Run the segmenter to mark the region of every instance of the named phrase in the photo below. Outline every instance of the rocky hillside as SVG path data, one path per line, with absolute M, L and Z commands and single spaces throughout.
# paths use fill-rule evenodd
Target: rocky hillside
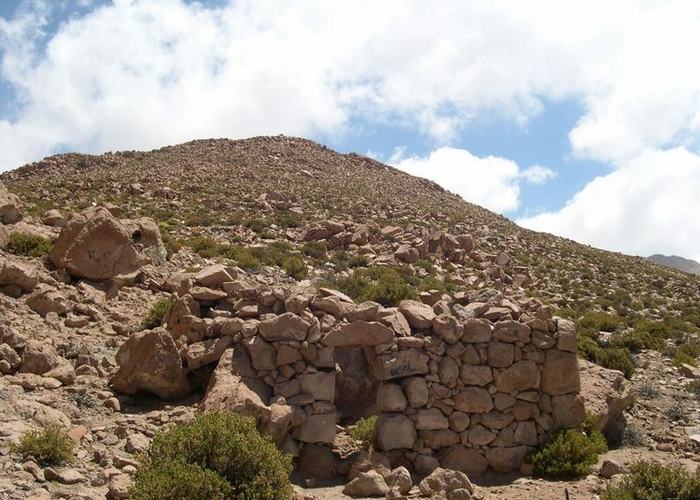
M 358 154 L 340 154 L 307 140 L 280 136 L 239 140 L 201 140 L 148 152 L 120 152 L 94 156 L 78 154 L 57 155 L 0 175 L 5 184 L 23 200 L 26 213 L 39 219 L 50 209 L 59 209 L 64 216 L 96 204 L 114 204 L 126 218 L 151 217 L 160 225 L 167 245 L 192 244 L 192 236 L 205 235 L 221 242 L 247 246 L 263 246 L 273 242 L 303 243 L 306 227 L 331 220 L 347 225 L 367 225 L 380 236 L 381 248 L 372 248 L 377 254 L 411 242 L 411 238 L 440 230 L 454 235 L 469 234 L 475 241 L 475 251 L 461 266 L 449 268 L 450 277 L 462 277 L 486 272 L 499 254 L 505 254 L 503 282 L 509 285 L 515 279 L 531 295 L 574 311 L 605 310 L 630 318 L 629 324 L 640 318 L 661 319 L 669 314 L 700 324 L 696 300 L 700 286 L 697 277 L 656 265 L 648 260 L 600 250 L 551 235 L 524 230 L 503 217 L 469 203 L 432 182 L 409 175 Z
M 696 261 L 677 256 L 667 256 L 659 254 L 655 254 L 647 258 L 650 260 L 659 264 L 692 274 L 700 275 L 700 264 Z
M 381 483 L 405 465 L 426 473 L 450 456 L 470 456 L 469 474 L 517 469 L 519 461 L 488 449 L 491 442 L 522 455 L 537 444 L 567 408 L 584 403 L 612 444 L 638 447 L 614 456 L 620 471 L 644 452 L 666 463 L 699 461 L 700 411 L 697 401 L 700 312 L 698 277 L 637 258 L 599 250 L 550 235 L 528 231 L 437 186 L 357 154 L 340 154 L 307 140 L 279 136 L 236 141 L 204 140 L 147 152 L 57 155 L 0 175 L 0 401 L 0 498 L 127 498 L 139 456 L 159 429 L 191 420 L 198 408 L 243 406 L 256 414 L 281 446 L 297 454 L 303 484 L 358 473 L 358 446 L 340 429 L 377 410 L 377 391 L 390 391 L 384 411 L 401 413 L 406 432 L 380 431 L 381 464 L 363 465 L 387 473 Z M 53 424 L 67 430 L 76 443 L 76 462 L 67 468 L 45 467 L 10 453 L 8 446 L 27 430 Z M 485 478 L 476 498 L 564 498 L 561 485 L 520 480 L 507 487 L 499 475 L 495 486 Z M 603 491 L 611 474 L 610 469 L 568 486 L 583 499 Z M 463 396 L 465 386 L 477 388 L 487 415 L 469 419 L 473 398 Z M 563 377 L 551 377 L 543 400 L 538 373 L 549 364 L 561 367 Z M 346 498 L 337 491 L 298 490 L 296 498 Z M 575 376 L 576 353 L 598 364 L 581 361 L 581 400 Z M 410 377 L 425 375 L 426 392 L 408 385 Z M 235 399 L 215 381 L 239 388 Z M 409 480 L 405 496 L 421 497 Z M 401 440 L 400 451 L 386 442 Z

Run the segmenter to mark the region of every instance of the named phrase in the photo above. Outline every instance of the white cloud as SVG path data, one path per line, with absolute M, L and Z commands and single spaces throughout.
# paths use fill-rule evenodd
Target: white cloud
M 520 201 L 520 182 L 543 183 L 554 175 L 553 171 L 541 166 L 533 166 L 523 171 L 516 163 L 509 159 L 491 156 L 480 158 L 463 149 L 443 147 L 433 151 L 427 157 L 405 157 L 405 148 L 398 148 L 388 162 L 397 168 L 410 174 L 432 180 L 449 190 L 458 194 L 468 201 L 497 212 L 508 212 L 518 208 Z
M 540 165 L 534 165 L 527 168 L 522 172 L 521 177 L 525 179 L 528 183 L 536 185 L 541 185 L 554 178 L 557 177 L 557 173 L 553 170 L 547 167 Z
M 594 179 L 559 211 L 546 213 L 517 221 L 520 225 L 535 230 L 557 234 L 585 243 L 608 249 L 636 255 L 648 256 L 655 253 L 680 255 L 700 261 L 700 227 L 697 223 L 697 215 L 700 211 L 700 197 L 697 190 L 700 185 L 700 155 L 690 152 L 683 147 L 664 151 L 650 150 L 626 162 L 610 174 Z
M 3 81 L 13 85 L 20 100 L 13 116 L 0 120 L 0 169 L 42 156 L 60 146 L 83 150 L 148 148 L 198 137 L 238 137 L 258 134 L 343 135 L 355 115 L 376 122 L 389 121 L 419 130 L 441 145 L 452 144 L 463 130 L 487 113 L 522 125 L 543 110 L 543 100 L 578 99 L 586 112 L 569 135 L 575 155 L 619 163 L 643 149 L 696 144 L 700 128 L 700 65 L 694 64 L 696 47 L 700 46 L 700 5 L 695 0 L 554 2 L 548 0 L 487 2 L 428 2 L 416 0 L 336 2 L 316 0 L 232 0 L 216 8 L 182 0 L 116 0 L 81 17 L 77 14 L 62 24 L 44 49 L 45 11 L 50 2 L 35 2 L 13 21 L 0 20 L 0 49 Z

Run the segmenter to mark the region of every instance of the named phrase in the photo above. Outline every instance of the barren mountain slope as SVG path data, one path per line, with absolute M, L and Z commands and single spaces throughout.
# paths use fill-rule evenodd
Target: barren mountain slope
M 598 250 L 566 239 L 522 229 L 505 218 L 468 202 L 427 180 L 417 178 L 355 153 L 343 155 L 308 140 L 281 136 L 237 140 L 200 140 L 147 152 L 118 152 L 95 156 L 76 154 L 57 155 L 0 175 L 8 187 L 22 198 L 28 213 L 39 217 L 47 208 L 57 208 L 67 213 L 95 204 L 112 203 L 120 207 L 126 217 L 152 216 L 166 232 L 184 240 L 197 231 L 227 239 L 241 239 L 256 244 L 278 238 L 288 239 L 285 231 L 329 219 L 345 220 L 387 226 L 415 227 L 430 231 L 442 229 L 454 234 L 469 233 L 477 240 L 477 251 L 495 254 L 505 252 L 511 257 L 507 271 L 528 273 L 531 293 L 572 309 L 613 308 L 618 312 L 659 318 L 658 306 L 685 307 L 697 299 L 700 286 L 697 277 L 657 265 L 646 259 Z
M 340 154 L 307 140 L 279 136 L 239 140 L 201 140 L 148 152 L 120 152 L 94 156 L 73 153 L 54 156 L 0 175 L 9 191 L 18 195 L 24 207 L 25 220 L 0 227 L 0 500 L 87 499 L 123 498 L 138 465 L 137 457 L 158 430 L 192 419 L 203 395 L 202 387 L 180 401 L 166 403 L 153 396 L 121 394 L 109 383 L 117 370 L 116 352 L 127 340 L 148 329 L 151 306 L 171 298 L 200 271 L 222 262 L 240 282 L 229 293 L 260 294 L 260 302 L 314 285 L 341 288 L 359 302 L 367 299 L 368 283 L 390 284 L 381 300 L 393 301 L 396 293 L 423 293 L 418 297 L 429 305 L 441 300 L 446 308 L 484 302 L 508 316 L 543 304 L 557 316 L 572 318 L 578 326 L 580 356 L 629 371 L 625 380 L 619 372 L 598 373 L 591 365 L 581 365 L 585 389 L 622 411 L 627 422 L 623 446 L 605 455 L 624 466 L 644 458 L 694 469 L 700 461 L 700 371 L 689 363 L 699 364 L 700 278 L 639 258 L 595 249 L 569 240 L 524 229 L 435 185 L 357 154 Z M 123 219 L 154 218 L 170 254 L 168 258 L 107 281 L 76 278 L 41 257 L 28 256 L 7 243 L 12 234 L 34 234 L 54 240 L 60 234 L 61 219 L 102 204 Z M 586 479 L 565 482 L 490 474 L 476 480 L 478 498 L 562 500 L 567 489 L 572 500 L 596 498 L 611 481 L 598 473 L 603 458 Z M 8 446 L 25 431 L 49 423 L 67 428 L 76 442 L 76 462 L 66 467 L 44 468 L 10 453 Z M 344 499 L 341 486 L 306 488 L 297 498 Z M 205 286 L 197 287 L 205 302 L 224 292 Z M 211 364 L 196 370 L 204 385 L 214 368 Z M 371 272 L 389 267 L 397 272 L 385 283 L 386 274 Z M 132 230 L 130 237 L 142 242 L 142 229 Z M 347 446 L 349 438 L 341 433 L 339 447 Z M 415 487 L 407 498 L 421 498 Z

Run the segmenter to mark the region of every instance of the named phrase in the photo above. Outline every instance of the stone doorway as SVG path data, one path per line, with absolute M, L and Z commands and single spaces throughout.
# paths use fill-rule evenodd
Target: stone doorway
M 336 347 L 334 355 L 336 366 L 336 388 L 334 405 L 340 414 L 340 424 L 345 425 L 353 423 L 359 419 L 376 413 L 377 381 L 372 372 L 363 347 L 352 347 L 342 348 Z

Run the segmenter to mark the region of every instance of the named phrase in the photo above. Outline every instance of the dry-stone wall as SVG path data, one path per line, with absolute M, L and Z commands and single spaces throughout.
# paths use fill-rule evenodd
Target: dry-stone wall
M 331 447 L 339 423 L 349 423 L 361 416 L 379 413 L 375 447 L 386 454 L 394 465 L 407 465 L 425 474 L 439 465 L 476 475 L 490 467 L 500 472 L 518 469 L 525 454 L 556 428 L 577 425 L 584 417 L 577 364 L 575 331 L 572 322 L 552 317 L 552 309 L 528 298 L 511 299 L 496 290 L 457 294 L 454 300 L 436 293 L 423 293 L 420 301 L 403 301 L 398 308 L 386 308 L 371 302 L 356 304 L 335 290 L 255 285 L 240 270 L 214 265 L 196 274 L 173 275 L 164 286 L 178 297 L 164 322 L 165 327 L 137 333 L 124 344 L 117 357 L 120 368 L 111 381 L 116 390 L 130 394 L 144 389 L 167 399 L 180 397 L 192 390 L 198 382 L 208 384 L 202 410 L 230 410 L 254 416 L 280 447 L 298 457 L 298 466 L 316 477 L 334 475 Z

